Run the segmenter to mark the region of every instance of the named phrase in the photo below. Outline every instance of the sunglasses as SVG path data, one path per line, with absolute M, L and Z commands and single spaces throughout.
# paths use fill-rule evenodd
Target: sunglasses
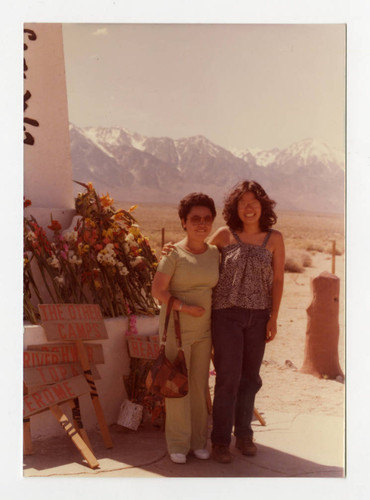
M 199 225 L 202 223 L 206 224 L 207 225 L 212 224 L 213 220 L 213 217 L 210 215 L 203 217 L 196 215 L 195 215 L 189 218 L 190 223 L 195 225 Z

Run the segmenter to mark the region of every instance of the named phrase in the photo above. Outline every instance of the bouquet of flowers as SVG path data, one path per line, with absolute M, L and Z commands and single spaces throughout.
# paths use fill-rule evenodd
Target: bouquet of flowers
M 34 323 L 38 323 L 38 313 L 32 302 L 32 297 L 36 296 L 39 303 L 46 302 L 42 298 L 35 279 L 31 264 L 33 260 L 39 270 L 48 295 L 47 300 L 56 303 L 96 303 L 100 305 L 104 317 L 135 314 L 153 315 L 158 313 L 158 307 L 151 294 L 151 284 L 157 265 L 157 260 L 154 252 L 150 247 L 148 239 L 141 234 L 138 224 L 132 213 L 136 205 L 127 210 L 116 210 L 113 206 L 114 201 L 108 194 L 99 197 L 91 183 L 85 184 L 78 182 L 86 191 L 77 195 L 76 202 L 77 222 L 72 231 L 61 231 L 61 224 L 51 216 L 51 224 L 47 227 L 54 232 L 51 242 L 33 216 L 24 217 L 24 318 Z M 25 207 L 32 203 L 25 199 Z

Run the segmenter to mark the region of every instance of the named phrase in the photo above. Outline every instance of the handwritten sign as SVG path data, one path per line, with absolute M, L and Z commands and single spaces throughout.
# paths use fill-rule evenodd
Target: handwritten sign
M 49 341 L 57 340 L 72 341 L 78 340 L 107 339 L 108 335 L 105 326 L 99 305 L 93 304 L 39 304 L 38 306 L 43 326 L 45 330 L 46 336 Z
M 83 369 L 79 363 L 71 363 L 69 364 L 40 366 L 24 368 L 24 381 L 28 386 L 35 385 L 53 384 L 79 375 L 83 375 Z M 93 379 L 97 380 L 101 378 L 99 373 L 95 365 L 90 365 Z
M 28 346 L 28 350 L 35 351 L 51 352 L 60 355 L 59 358 L 58 363 L 75 363 L 79 361 L 78 351 L 75 345 L 70 343 L 60 344 L 54 343 L 44 344 L 32 345 Z M 85 347 L 88 357 L 89 361 L 98 364 L 104 364 L 104 357 L 102 344 L 83 343 Z
M 50 407 L 71 399 L 77 398 L 83 394 L 90 392 L 89 386 L 83 374 L 49 386 L 37 392 L 27 394 L 24 398 L 23 417 L 25 418 L 43 411 Z
M 132 336 L 127 336 L 130 357 L 135 358 L 152 359 L 156 359 L 159 354 L 159 336 L 148 336 L 144 337 Z

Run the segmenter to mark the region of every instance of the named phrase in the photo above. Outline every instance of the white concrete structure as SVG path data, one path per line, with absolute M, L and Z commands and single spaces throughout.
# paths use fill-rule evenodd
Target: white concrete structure
M 109 339 L 97 341 L 103 345 L 103 350 L 105 363 L 96 365 L 102 379 L 96 381 L 96 386 L 103 411 L 107 424 L 117 423 L 120 406 L 127 397 L 122 377 L 129 374 L 130 361 L 125 334 L 128 329 L 128 319 L 124 317 L 104 319 Z M 31 417 L 31 435 L 33 439 L 64 435 L 64 431 L 49 411 L 47 411 Z M 99 428 L 90 395 L 86 394 L 80 398 L 81 413 L 83 424 L 86 430 Z M 38 325 L 25 325 L 24 349 L 31 345 L 47 343 L 47 339 L 43 327 Z M 152 317 L 138 316 L 136 325 L 139 335 L 154 335 L 158 333 L 158 316 Z M 70 418 L 72 413 L 68 404 L 61 404 L 62 408 Z
M 50 223 L 50 214 L 59 221 L 63 229 L 68 228 L 75 214 L 72 181 L 72 172 L 64 59 L 62 29 L 62 24 L 33 23 L 25 25 L 25 72 L 24 89 L 25 99 L 24 192 L 26 199 L 31 199 L 32 205 L 26 209 L 26 215 L 33 215 L 50 238 L 52 232 L 46 228 Z M 120 317 L 105 320 L 109 338 L 102 341 L 105 360 L 105 364 L 96 365 L 102 379 L 96 381 L 100 402 L 108 425 L 117 422 L 120 405 L 127 396 L 124 387 L 123 376 L 129 374 L 129 359 L 125 336 L 128 326 L 128 318 Z M 33 439 L 59 435 L 64 432 L 51 414 L 47 411 L 31 417 L 31 434 Z M 84 425 L 87 430 L 98 426 L 93 406 L 89 395 L 83 395 L 81 399 L 81 412 Z M 38 344 L 47 342 L 44 330 L 41 326 L 25 325 L 24 349 L 33 344 Z M 157 334 L 158 330 L 158 316 L 156 317 L 138 317 L 137 328 L 141 335 Z M 41 295 L 44 295 L 45 289 L 39 273 L 34 267 L 34 273 Z M 70 415 L 69 406 L 65 404 L 61 407 Z
M 31 200 L 32 206 L 26 209 L 26 213 L 34 215 L 40 225 L 46 229 L 50 221 L 50 212 L 61 223 L 63 228 L 70 224 L 74 211 L 74 204 L 72 184 L 72 174 L 66 85 L 62 31 L 62 24 L 32 23 L 24 26 L 25 30 L 24 41 L 26 49 L 24 53 L 25 62 L 24 81 L 25 108 L 24 115 L 25 120 L 24 169 L 24 193 L 26 198 Z

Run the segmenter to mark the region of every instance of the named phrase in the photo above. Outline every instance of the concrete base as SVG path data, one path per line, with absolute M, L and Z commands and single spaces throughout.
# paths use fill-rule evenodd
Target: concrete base
M 128 354 L 127 343 L 125 335 L 128 329 L 128 318 L 123 317 L 104 319 L 109 339 L 97 341 L 103 345 L 105 363 L 96 366 L 102 378 L 96 381 L 97 390 L 106 421 L 108 425 L 116 423 L 119 413 L 119 409 L 122 403 L 127 397 L 122 377 L 129 374 L 130 359 Z M 65 435 L 65 433 L 50 412 L 47 411 L 31 417 L 31 435 L 33 439 Z M 91 400 L 90 395 L 86 394 L 80 398 L 81 414 L 84 426 L 87 430 L 92 429 L 99 429 L 94 409 Z M 24 350 L 30 345 L 48 343 L 43 327 L 39 325 L 26 325 L 24 332 Z M 158 333 L 158 316 L 137 316 L 136 327 L 139 335 L 154 335 Z M 68 404 L 60 405 L 70 418 L 71 412 Z

